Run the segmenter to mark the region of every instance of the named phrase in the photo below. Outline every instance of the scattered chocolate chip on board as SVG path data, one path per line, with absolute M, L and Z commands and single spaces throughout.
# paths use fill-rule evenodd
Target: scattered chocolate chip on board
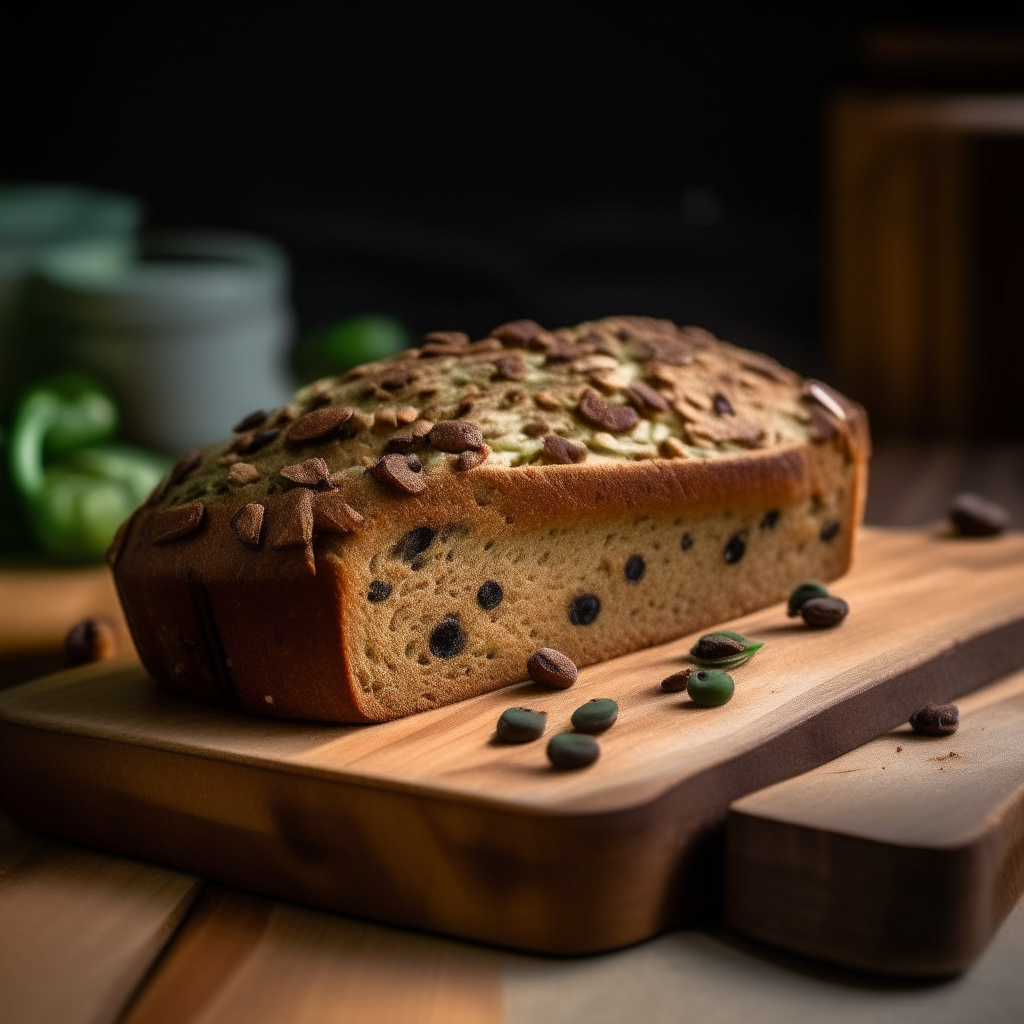
M 578 675 L 577 666 L 565 654 L 550 648 L 541 648 L 532 654 L 527 664 L 527 669 L 532 680 L 545 686 L 562 689 L 570 687 L 576 682 Z
M 499 739 L 513 743 L 520 743 L 529 742 L 541 737 L 545 731 L 548 713 L 520 707 L 507 709 L 498 720 L 496 731 Z
M 186 454 L 121 533 L 113 569 L 139 655 L 160 684 L 215 702 L 236 701 L 251 713 L 335 722 L 382 722 L 524 681 L 526 663 L 541 649 L 559 653 L 534 660 L 529 675 L 544 685 L 565 688 L 581 667 L 713 627 L 713 623 L 787 599 L 795 579 L 820 580 L 822 589 L 849 568 L 865 491 L 869 436 L 864 409 L 829 387 L 696 328 L 644 316 L 613 316 L 550 330 L 527 318 L 504 324 L 475 341 L 459 331 L 433 332 L 421 346 L 301 388 L 287 405 L 246 415 L 228 439 Z M 760 646 L 740 637 L 699 668 L 731 671 Z M 287 698 L 265 703 L 267 677 L 289 680 Z M 230 651 L 230 688 L 219 652 Z
M 556 735 L 549 741 L 546 752 L 549 760 L 556 769 L 576 769 L 586 767 L 594 763 L 600 757 L 600 745 L 592 736 L 580 733 L 562 733 Z
M 116 654 L 117 648 L 116 634 L 113 625 L 105 619 L 91 617 L 82 620 L 72 626 L 66 635 L 64 643 L 64 660 L 67 665 L 74 666 L 111 658 Z
M 929 703 L 916 712 L 909 720 L 913 730 L 923 735 L 938 737 L 948 736 L 956 733 L 959 723 L 959 707 L 954 704 L 941 704 Z
M 998 535 L 1010 527 L 1010 515 L 1005 507 L 972 493 L 965 492 L 958 495 L 952 500 L 949 511 L 949 518 L 955 533 L 967 537 L 984 537 Z
M 845 619 L 849 612 L 849 607 L 846 601 L 837 597 L 830 596 L 810 598 L 801 604 L 799 612 L 805 623 L 813 628 L 825 628 L 837 625 Z

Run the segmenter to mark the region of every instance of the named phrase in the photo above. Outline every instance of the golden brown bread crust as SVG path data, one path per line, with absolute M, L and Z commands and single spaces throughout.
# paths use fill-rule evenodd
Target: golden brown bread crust
M 265 715 L 334 721 L 381 721 L 524 679 L 528 645 L 561 647 L 581 665 L 640 647 L 776 600 L 796 571 L 831 578 L 846 570 L 864 501 L 869 443 L 864 411 L 823 384 L 786 378 L 809 412 L 806 436 L 745 452 L 724 441 L 711 458 L 593 458 L 578 464 L 506 464 L 484 459 L 469 471 L 459 471 L 456 452 L 417 475 L 424 489 L 408 494 L 366 465 L 336 470 L 345 441 L 309 442 L 266 458 L 285 474 L 260 471 L 261 481 L 207 483 L 201 497 L 192 497 L 198 467 L 222 465 L 225 477 L 240 463 L 223 444 L 195 457 L 128 522 L 112 549 L 116 581 L 142 662 L 159 682 L 189 695 Z M 544 612 L 537 623 L 522 618 L 523 608 L 542 607 L 550 590 L 555 609 L 567 600 L 553 582 L 566 575 L 565 565 L 550 579 L 539 569 L 523 577 L 508 539 L 526 538 L 531 559 L 548 534 L 582 544 L 586 529 L 606 527 L 632 551 L 643 528 L 658 539 L 685 528 L 721 547 L 719 535 L 751 538 L 744 583 L 735 570 L 719 594 L 673 617 L 668 608 L 647 612 L 638 604 L 629 623 L 603 618 L 601 628 L 576 629 Z M 496 612 L 472 601 L 477 579 L 465 587 L 443 559 L 479 570 L 483 551 L 495 543 L 515 584 L 506 582 L 507 599 Z M 436 564 L 424 568 L 397 550 L 417 530 L 435 538 Z M 633 600 L 641 590 L 599 575 L 581 590 L 603 589 L 605 605 Z M 791 529 L 786 543 L 802 552 L 812 529 L 823 533 L 801 556 L 787 554 L 765 529 L 766 511 Z M 672 585 L 684 569 L 662 569 L 646 548 L 651 588 Z M 423 631 L 452 621 L 455 651 L 439 650 Z M 305 390 L 309 409 L 335 410 L 313 388 Z M 403 413 L 407 423 L 386 424 L 392 438 L 409 431 L 413 413 Z M 519 364 L 497 367 L 502 379 L 523 377 Z M 395 595 L 376 604 L 375 585 Z M 674 416 L 671 410 L 647 410 L 652 419 Z M 774 576 L 767 559 L 786 564 Z M 392 442 L 379 435 L 378 454 Z M 429 578 L 432 595 L 418 599 Z

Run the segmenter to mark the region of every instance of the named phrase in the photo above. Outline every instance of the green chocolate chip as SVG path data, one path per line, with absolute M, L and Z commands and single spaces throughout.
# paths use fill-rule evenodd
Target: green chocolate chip
M 600 746 L 594 738 L 588 735 L 577 733 L 560 733 L 551 738 L 547 747 L 547 756 L 555 768 L 574 769 L 588 766 L 596 761 L 600 754 Z
M 830 596 L 826 588 L 818 582 L 809 581 L 800 584 L 793 590 L 789 598 L 787 612 L 789 617 L 797 617 L 803 603 L 810 599 Z
M 545 732 L 547 713 L 535 711 L 526 708 L 514 707 L 506 710 L 500 717 L 497 724 L 497 735 L 502 740 L 515 743 L 528 742 L 538 738 Z
M 705 706 L 718 706 L 724 704 L 732 697 L 734 690 L 734 681 L 726 672 L 716 669 L 708 669 L 694 672 L 687 683 L 687 693 L 695 703 Z
M 571 723 L 576 730 L 581 733 L 599 733 L 609 728 L 616 722 L 618 714 L 618 705 L 614 700 L 603 698 L 595 698 L 578 708 L 571 717 Z

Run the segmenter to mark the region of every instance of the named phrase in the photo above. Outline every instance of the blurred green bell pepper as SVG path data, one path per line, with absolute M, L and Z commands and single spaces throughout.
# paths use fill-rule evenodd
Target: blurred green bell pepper
M 79 373 L 65 373 L 32 387 L 19 402 L 8 442 L 8 458 L 11 477 L 21 497 L 35 539 L 47 553 L 69 561 L 92 561 L 102 558 L 121 522 L 147 497 L 169 467 L 167 460 L 140 449 L 107 442 L 117 429 L 118 411 L 112 399 L 92 377 Z
M 341 374 L 360 364 L 387 358 L 407 348 L 411 340 L 404 327 L 394 319 L 381 316 L 369 316 L 347 320 L 321 330 L 305 338 L 296 351 L 294 359 L 295 370 L 300 381 L 307 382 L 323 377 Z

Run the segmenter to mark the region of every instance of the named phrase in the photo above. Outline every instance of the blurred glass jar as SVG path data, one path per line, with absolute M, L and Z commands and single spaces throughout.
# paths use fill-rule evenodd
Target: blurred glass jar
M 112 264 L 123 264 L 132 258 L 137 231 L 142 217 L 142 206 L 132 197 L 69 185 L 47 184 L 0 184 L 0 403 L 10 398 L 16 385 L 17 362 L 14 350 L 19 303 L 23 284 L 34 262 L 49 250 L 69 244 L 90 244 L 97 260 L 105 259 Z
M 26 320 L 30 359 L 40 365 L 81 368 L 95 373 L 112 388 L 122 408 L 124 431 L 129 440 L 172 454 L 216 441 L 230 433 L 232 424 L 252 409 L 286 402 L 291 389 L 286 372 L 286 352 L 293 326 L 287 302 L 288 269 L 285 255 L 270 242 L 248 235 L 192 231 L 158 233 L 142 239 L 139 258 L 115 266 L 102 250 L 85 243 L 50 252 L 37 262 L 26 293 Z

